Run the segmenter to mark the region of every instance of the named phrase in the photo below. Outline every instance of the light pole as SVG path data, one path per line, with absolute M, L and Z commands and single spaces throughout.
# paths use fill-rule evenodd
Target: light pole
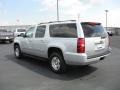
M 57 1 L 57 21 L 59 21 L 59 4 L 58 0 Z
M 110 11 L 106 10 L 105 9 L 106 15 L 106 29 L 107 31 L 107 26 L 108 16 L 108 12 Z

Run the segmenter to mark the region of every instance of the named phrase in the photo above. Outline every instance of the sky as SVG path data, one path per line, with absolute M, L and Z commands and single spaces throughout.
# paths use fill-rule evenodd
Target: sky
M 26 24 L 36 24 L 41 22 L 56 21 L 56 4 L 57 0 L 0 0 L 0 25 L 16 25 L 21 24 L 19 25 Z M 120 5 L 120 0 L 59 0 L 59 9 L 60 21 L 65 20 L 74 20 L 78 19 L 78 15 L 80 21 L 91 21 L 100 22 L 105 26 L 106 15 L 105 10 L 109 10 L 108 15 L 108 26 L 111 27 L 120 27 L 120 8 L 119 3 Z

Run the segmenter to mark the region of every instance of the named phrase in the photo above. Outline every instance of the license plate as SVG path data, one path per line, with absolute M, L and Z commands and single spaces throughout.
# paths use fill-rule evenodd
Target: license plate
M 105 48 L 105 45 L 103 44 L 97 44 L 95 50 L 100 50 Z

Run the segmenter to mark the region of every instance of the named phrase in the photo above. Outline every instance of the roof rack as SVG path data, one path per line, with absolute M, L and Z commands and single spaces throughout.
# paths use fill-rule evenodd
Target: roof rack
M 39 25 L 42 24 L 50 23 L 61 22 L 72 21 L 77 21 L 75 20 L 65 20 L 63 21 L 55 21 L 47 22 L 39 23 Z

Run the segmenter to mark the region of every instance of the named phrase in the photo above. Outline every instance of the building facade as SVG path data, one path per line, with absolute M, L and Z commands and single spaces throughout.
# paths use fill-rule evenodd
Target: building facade
M 14 32 L 13 31 L 17 28 L 26 29 L 26 30 L 32 26 L 33 25 L 11 25 L 9 26 L 0 26 L 0 30 L 5 30 Z

